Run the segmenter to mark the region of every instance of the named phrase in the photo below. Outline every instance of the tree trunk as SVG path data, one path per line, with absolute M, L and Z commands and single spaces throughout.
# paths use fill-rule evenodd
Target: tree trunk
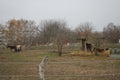
M 62 45 L 58 45 L 58 55 L 61 56 L 62 56 Z
M 82 40 L 82 50 L 85 51 L 86 51 L 86 39 L 84 37 Z

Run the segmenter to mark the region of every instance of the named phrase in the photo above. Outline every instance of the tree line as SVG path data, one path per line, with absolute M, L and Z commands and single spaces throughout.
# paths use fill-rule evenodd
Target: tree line
M 103 31 L 100 32 L 94 31 L 94 28 L 92 24 L 88 22 L 82 23 L 77 26 L 76 29 L 72 30 L 67 24 L 65 21 L 61 20 L 45 20 L 40 22 L 40 24 L 36 24 L 36 22 L 31 20 L 17 19 L 19 20 L 14 19 L 10 19 L 5 25 L 0 24 L 0 33 L 1 31 L 4 35 L 4 41 L 8 44 L 23 44 L 27 46 L 38 45 L 42 44 L 46 44 L 53 43 L 57 45 L 58 49 L 58 52 L 60 56 L 62 52 L 62 49 L 63 45 L 69 42 L 70 43 L 74 43 L 78 42 L 78 39 L 86 38 L 87 41 L 91 43 L 96 44 L 98 46 L 100 45 L 97 43 L 101 43 L 101 40 L 99 39 L 103 39 L 105 43 L 118 43 L 118 42 L 120 38 L 120 25 L 115 25 L 114 23 L 110 23 L 106 26 L 104 27 Z

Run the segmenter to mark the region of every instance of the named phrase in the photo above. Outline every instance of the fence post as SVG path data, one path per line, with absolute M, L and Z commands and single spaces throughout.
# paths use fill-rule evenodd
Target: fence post
M 39 76 L 40 80 L 45 80 L 44 75 L 44 70 L 45 62 L 47 58 L 47 56 L 45 56 L 42 60 L 39 65 Z

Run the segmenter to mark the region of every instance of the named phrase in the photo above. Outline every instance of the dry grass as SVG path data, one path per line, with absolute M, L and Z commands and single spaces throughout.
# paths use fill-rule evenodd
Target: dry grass
M 73 56 L 87 56 L 94 55 L 90 52 L 85 51 L 87 52 L 84 51 L 74 51 L 70 54 Z
M 52 49 L 41 49 L 39 50 L 25 50 L 19 54 L 20 53 L 16 53 L 9 51 L 7 51 L 1 54 L 0 55 L 0 80 L 37 80 L 39 79 L 38 70 L 38 65 L 42 58 L 47 55 L 48 56 L 48 60 L 46 64 L 45 71 L 46 80 L 108 80 L 109 77 L 109 80 L 112 80 L 113 77 L 111 75 L 105 76 L 87 76 L 90 75 L 96 75 L 111 74 L 115 73 L 114 77 L 115 76 L 119 77 L 118 73 L 120 73 L 120 60 L 114 60 L 108 57 L 104 56 L 98 56 L 90 55 L 90 53 L 79 52 L 83 54 L 79 56 L 73 56 L 69 53 L 72 53 L 67 49 L 61 57 L 59 57 L 57 53 Z M 82 76 L 71 76 L 73 75 L 84 75 Z M 57 76 L 57 75 L 61 75 L 62 76 Z M 69 75 L 69 77 L 67 76 L 64 75 Z M 117 77 L 116 79 L 113 80 L 117 80 Z M 50 76 L 51 75 L 53 76 Z

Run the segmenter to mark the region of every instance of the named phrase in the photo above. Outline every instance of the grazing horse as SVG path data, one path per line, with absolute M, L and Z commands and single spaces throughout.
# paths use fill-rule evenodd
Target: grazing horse
M 21 45 L 7 45 L 7 49 L 8 48 L 15 51 L 16 52 L 20 52 L 21 50 Z

